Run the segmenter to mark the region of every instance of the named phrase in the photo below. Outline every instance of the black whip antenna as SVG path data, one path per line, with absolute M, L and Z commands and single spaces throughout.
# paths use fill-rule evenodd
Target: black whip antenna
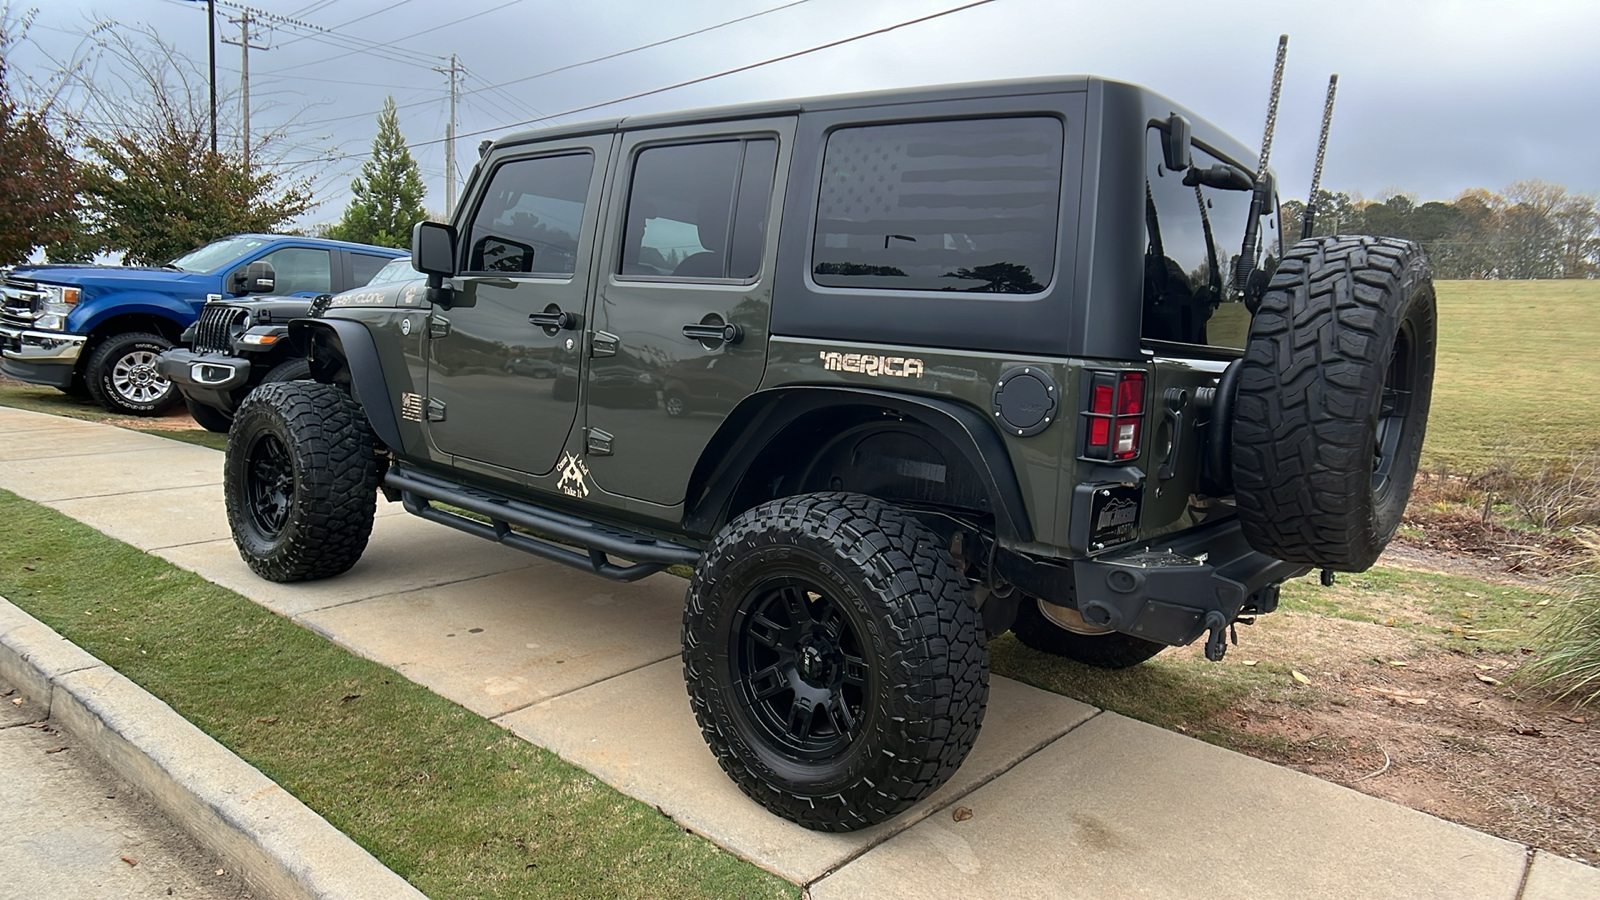
M 1338 75 L 1333 73 L 1330 78 L 1327 91 L 1320 138 L 1316 156 L 1309 197 L 1304 211 L 1301 240 L 1312 238 L 1316 203 L 1325 156 L 1335 99 Z
M 1235 269 L 1235 287 L 1241 294 L 1245 292 L 1251 275 L 1255 268 L 1260 217 L 1271 199 L 1269 195 L 1270 186 L 1267 182 L 1267 172 L 1287 51 L 1288 35 L 1283 33 L 1279 39 L 1262 146 L 1240 259 Z

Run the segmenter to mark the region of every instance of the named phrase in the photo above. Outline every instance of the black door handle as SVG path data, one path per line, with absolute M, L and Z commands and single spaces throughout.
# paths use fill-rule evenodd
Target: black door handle
M 577 316 L 570 312 L 562 311 L 556 305 L 552 304 L 544 311 L 527 315 L 529 322 L 542 328 L 548 333 L 552 335 L 561 330 L 571 330 L 577 328 Z
M 716 343 L 737 344 L 742 340 L 744 333 L 742 326 L 730 323 L 724 324 L 698 324 L 683 325 L 682 332 L 685 337 L 709 343 Z

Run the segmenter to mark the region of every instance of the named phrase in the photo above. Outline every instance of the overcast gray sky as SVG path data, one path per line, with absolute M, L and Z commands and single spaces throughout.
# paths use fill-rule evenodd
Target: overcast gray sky
M 1144 84 L 1185 104 L 1250 144 L 1259 143 L 1277 34 L 1291 35 L 1273 162 L 1286 198 L 1303 196 L 1308 186 L 1327 76 L 1340 74 L 1338 103 L 1323 184 L 1374 198 L 1392 187 L 1443 200 L 1473 186 L 1499 190 L 1514 181 L 1538 177 L 1581 192 L 1600 192 L 1597 166 L 1600 5 L 1592 0 L 1340 0 L 1334 3 L 1246 0 L 1220 2 L 996 0 L 976 8 L 750 71 L 558 120 L 562 121 L 787 97 L 1000 78 L 1093 74 Z M 388 46 L 381 52 L 351 52 L 287 26 L 264 34 L 272 49 L 251 56 L 254 132 L 291 122 L 288 159 L 331 159 L 303 170 L 316 175 L 319 206 L 306 223 L 337 219 L 361 159 L 336 157 L 368 150 L 384 95 L 394 94 L 408 142 L 441 139 L 447 114 L 444 58 L 456 53 L 466 70 L 459 131 L 501 133 L 510 124 L 685 81 L 963 5 L 971 0 L 811 0 L 656 48 L 518 83 L 507 82 L 785 5 L 789 0 L 254 0 L 253 7 Z M 41 48 L 65 57 L 94 20 L 148 25 L 203 65 L 206 51 L 205 3 L 188 0 L 48 0 L 31 36 Z M 434 142 L 414 149 L 427 181 L 431 209 L 444 208 L 442 145 Z M 219 45 L 219 83 L 229 91 L 239 82 L 239 47 Z M 218 2 L 219 36 L 237 38 L 236 6 Z M 49 67 L 37 48 L 22 47 L 12 65 L 39 72 Z M 458 141 L 459 167 L 465 172 L 481 137 Z

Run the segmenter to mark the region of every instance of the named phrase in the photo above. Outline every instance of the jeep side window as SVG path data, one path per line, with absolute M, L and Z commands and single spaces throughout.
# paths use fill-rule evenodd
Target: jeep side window
M 1055 260 L 1063 160 L 1063 123 L 1056 118 L 1041 116 L 955 120 L 842 128 L 829 135 L 825 152 L 812 261 L 814 282 L 823 286 L 1030 294 L 1043 292 L 1051 281 Z
M 267 254 L 259 260 L 272 264 L 276 281 L 273 293 L 283 295 L 302 293 L 324 293 L 332 291 L 332 279 L 331 254 L 326 250 L 310 248 L 283 248 Z
M 509 161 L 496 168 L 468 230 L 466 271 L 561 276 L 570 276 L 574 272 L 580 227 L 593 166 L 593 155 L 585 152 Z
M 624 278 L 676 278 L 697 280 L 753 280 L 759 272 L 775 169 L 777 145 L 772 139 L 719 141 L 645 148 L 636 157 L 618 275 Z
M 1147 238 L 1143 299 L 1143 336 L 1146 340 L 1204 346 L 1233 352 L 1244 349 L 1251 317 L 1232 279 L 1251 199 L 1251 192 L 1183 184 L 1183 173 L 1164 168 L 1161 129 L 1153 127 L 1147 130 L 1145 225 Z M 1262 223 L 1258 264 L 1268 273 L 1276 269 L 1280 237 L 1275 214 L 1269 212 Z M 1196 144 L 1192 150 L 1193 165 L 1201 170 L 1225 161 Z

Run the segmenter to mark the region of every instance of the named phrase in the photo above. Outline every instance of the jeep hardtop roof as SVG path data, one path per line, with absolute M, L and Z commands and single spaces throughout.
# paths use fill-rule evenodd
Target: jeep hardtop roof
M 1166 96 L 1136 84 L 1083 74 L 924 86 L 749 103 L 603 119 L 514 132 L 494 141 L 493 149 L 553 139 L 609 132 L 627 128 L 652 128 L 855 108 L 940 102 L 992 97 L 1079 92 L 1090 93 L 1090 119 L 1103 115 L 1109 105 L 1127 125 L 1138 119 L 1163 119 L 1174 112 L 1185 116 L 1192 123 L 1195 142 L 1254 171 L 1256 152 Z M 1123 117 L 1132 112 L 1137 113 L 1132 120 Z

